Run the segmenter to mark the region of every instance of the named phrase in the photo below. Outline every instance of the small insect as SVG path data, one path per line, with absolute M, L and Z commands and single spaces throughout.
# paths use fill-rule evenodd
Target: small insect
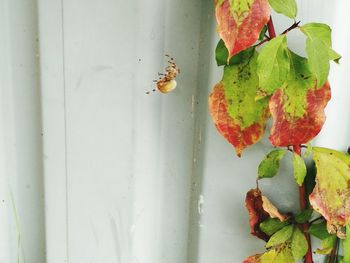
M 175 62 L 174 58 L 173 58 L 166 54 L 165 56 L 168 58 L 168 62 L 169 64 L 166 68 L 164 73 L 158 73 L 159 77 L 158 79 L 154 81 L 158 90 L 163 93 L 168 93 L 172 91 L 176 88 L 177 84 L 176 80 L 175 79 L 180 72 L 180 70 L 177 66 Z M 152 92 L 156 91 L 156 89 L 153 89 Z M 150 94 L 149 90 L 146 94 Z

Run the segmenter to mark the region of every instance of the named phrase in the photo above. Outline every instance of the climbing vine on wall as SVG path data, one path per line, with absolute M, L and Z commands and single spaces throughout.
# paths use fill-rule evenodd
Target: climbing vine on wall
M 251 234 L 267 242 L 264 249 L 258 254 L 248 257 L 243 261 L 247 263 L 260 262 L 290 263 L 303 259 L 308 263 L 313 262 L 313 252 L 326 255 L 329 262 L 350 263 L 350 154 L 319 147 L 313 147 L 310 142 L 321 130 L 326 118 L 324 110 L 331 97 L 331 87 L 327 79 L 331 61 L 338 63 L 342 56 L 332 49 L 331 30 L 328 25 L 321 23 L 304 23 L 295 21 L 297 13 L 297 5 L 295 0 L 215 0 L 215 12 L 220 40 L 215 50 L 217 65 L 223 67 L 223 75 L 221 81 L 215 85 L 209 97 L 209 108 L 214 124 L 221 135 L 234 146 L 237 155 L 241 156 L 244 149 L 258 142 L 264 135 L 267 122 L 272 118 L 272 124 L 269 134 L 269 140 L 274 148 L 262 161 L 257 170 L 257 182 L 274 177 L 278 173 L 280 161 L 284 158 L 289 158 L 293 167 L 294 178 L 299 187 L 300 213 L 281 213 L 275 205 L 271 203 L 258 187 L 249 191 L 246 197 L 246 206 L 249 213 Z M 305 45 L 306 57 L 302 57 L 291 50 L 286 37 L 291 30 L 300 30 L 305 36 Z M 271 17 L 271 9 L 291 19 L 291 26 L 277 35 Z M 311 248 L 310 235 L 322 240 L 319 248 Z M 315 167 L 307 169 L 305 161 L 311 155 Z M 340 256 L 339 248 L 342 244 L 344 252 Z

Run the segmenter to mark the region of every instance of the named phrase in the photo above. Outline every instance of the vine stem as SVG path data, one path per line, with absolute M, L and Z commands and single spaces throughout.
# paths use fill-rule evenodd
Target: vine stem
M 302 226 L 303 231 L 308 244 L 308 248 L 307 252 L 305 256 L 305 262 L 308 263 L 313 263 L 312 252 L 311 245 L 310 236 L 308 232 L 309 224 L 305 222 Z M 302 211 L 306 209 L 307 209 L 307 199 L 305 186 L 303 183 L 299 188 L 299 198 L 300 208 Z M 268 23 L 267 24 L 268 32 L 271 39 L 277 36 L 276 35 L 276 34 L 272 19 L 272 17 L 270 17 L 270 19 Z M 301 145 L 294 145 L 293 147 L 293 151 L 300 156 L 301 156 Z
M 312 252 L 310 237 L 309 232 L 308 234 L 309 223 L 307 222 L 301 225 L 306 239 L 307 240 L 308 248 L 307 252 L 305 256 L 305 262 L 308 263 L 313 263 Z M 299 187 L 299 200 L 301 212 L 307 209 L 307 198 L 305 185 L 304 183 L 300 186 Z M 293 147 L 293 151 L 300 156 L 301 156 L 301 145 L 294 145 Z
M 290 31 L 298 27 L 299 27 L 299 25 L 301 21 L 297 21 L 299 22 L 294 22 L 294 24 L 292 25 L 284 31 L 281 33 L 281 35 L 286 34 Z

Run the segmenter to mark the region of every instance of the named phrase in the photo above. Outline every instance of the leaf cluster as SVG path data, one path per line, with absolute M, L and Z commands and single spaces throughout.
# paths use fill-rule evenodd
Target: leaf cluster
M 350 208 L 350 156 L 338 151 L 311 146 L 310 142 L 320 131 L 325 121 L 324 110 L 331 96 L 328 80 L 331 60 L 338 64 L 341 57 L 332 47 L 331 28 L 324 23 L 306 23 L 296 22 L 297 5 L 295 0 L 270 0 L 266 1 L 252 0 L 233 1 L 229 0 L 218 0 L 215 7 L 219 34 L 221 38 L 215 50 L 215 57 L 218 66 L 224 66 L 224 73 L 222 79 L 214 88 L 209 98 L 209 108 L 217 130 L 235 147 L 238 157 L 246 147 L 258 142 L 262 138 L 269 116 L 273 120 L 269 138 L 273 146 L 286 148 L 276 148 L 265 155 L 258 168 L 258 180 L 275 177 L 279 172 L 281 161 L 288 156 L 293 168 L 293 175 L 298 186 L 306 188 L 307 208 L 295 216 L 291 213 L 283 214 L 260 192 L 259 188 L 248 191 L 246 205 L 249 212 L 251 234 L 266 241 L 266 252 L 249 257 L 243 262 L 296 262 L 304 257 L 308 249 L 308 234 L 312 235 L 321 240 L 321 247 L 314 252 L 326 255 L 330 254 L 343 263 L 350 262 Z M 270 6 L 276 12 L 294 20 L 293 24 L 279 35 L 275 36 L 272 23 L 268 22 Z M 288 32 L 295 29 L 299 30 L 305 37 L 305 57 L 299 56 L 288 47 Z M 299 147 L 307 143 L 307 149 L 303 156 L 300 151 L 289 153 L 289 146 Z M 316 168 L 308 170 L 305 161 L 311 154 Z M 341 243 L 345 254 L 341 258 L 336 251 Z M 322 216 L 318 219 L 311 220 L 316 212 Z M 254 8 L 254 2 L 259 2 L 260 8 Z
M 276 149 L 268 153 L 261 162 L 258 168 L 258 179 L 268 178 L 272 178 L 278 173 L 280 166 L 280 162 L 288 151 L 284 149 Z M 305 162 L 303 158 L 294 152 L 293 152 L 291 157 L 292 161 L 294 178 L 300 187 L 304 182 L 304 180 L 307 174 L 307 170 Z
M 267 118 L 262 113 L 266 111 L 271 113 L 274 120 L 270 138 L 271 143 L 275 146 L 283 146 L 307 143 L 317 135 L 321 129 L 325 120 L 323 109 L 330 98 L 330 90 L 327 80 L 329 72 L 330 62 L 332 60 L 338 63 L 341 56 L 331 48 L 331 30 L 329 26 L 321 23 L 309 23 L 301 26 L 299 22 L 293 24 L 290 28 L 298 28 L 306 37 L 306 47 L 307 59 L 296 54 L 289 49 L 287 38 L 288 29 L 280 35 L 273 38 L 266 37 L 267 25 L 263 26 L 257 39 L 261 40 L 260 44 L 248 46 L 231 57 L 226 41 L 220 39 L 215 51 L 217 66 L 225 66 L 223 79 L 225 95 L 219 103 L 226 104 L 227 109 L 234 105 L 241 108 L 240 115 L 224 114 L 226 123 L 233 122 L 239 125 L 252 115 L 264 116 L 260 121 L 256 120 L 264 128 Z M 284 1 L 280 0 L 270 0 L 270 5 L 276 12 L 295 19 L 297 8 L 294 0 Z M 234 137 L 242 141 L 250 135 L 252 139 L 243 142 L 234 144 L 239 155 L 244 148 L 259 141 L 264 133 L 254 134 L 243 134 L 246 127 L 241 127 Z M 247 101 L 251 101 L 252 92 L 255 92 L 255 101 L 264 100 L 269 100 L 269 104 L 264 109 L 253 106 L 252 102 L 248 103 L 256 109 L 254 110 L 244 107 Z M 234 78 L 230 78 L 226 72 L 236 72 L 228 68 L 237 69 L 239 73 L 248 63 L 252 66 L 248 76 L 238 73 Z M 243 87 L 239 98 L 233 92 L 238 87 Z M 300 171 L 296 176 L 300 177 L 299 184 L 301 184 L 303 171 Z M 303 123 L 310 123 L 310 127 L 302 127 Z M 257 54 L 257 47 L 265 43 Z M 288 128 L 291 136 L 284 135 Z M 247 85 L 248 78 L 255 79 Z M 237 149 L 237 145 L 241 145 L 243 149 Z M 294 162 L 299 162 L 296 156 Z M 235 95 L 228 98 L 228 94 Z M 220 109 L 211 109 L 212 112 Z M 228 82 L 224 79 L 232 79 Z M 310 97 L 315 99 L 310 101 Z
M 261 194 L 260 190 L 256 189 L 252 189 L 247 194 L 246 205 L 249 212 L 252 231 L 252 234 L 266 241 L 265 248 L 268 250 L 264 253 L 253 256 L 247 258 L 245 262 L 294 262 L 300 260 L 306 254 L 308 247 L 308 243 L 300 225 L 306 222 L 312 217 L 312 210 L 307 210 L 295 216 L 282 214 L 278 210 L 267 198 Z M 269 218 L 265 216 L 269 214 Z M 265 235 L 259 234 L 264 233 Z

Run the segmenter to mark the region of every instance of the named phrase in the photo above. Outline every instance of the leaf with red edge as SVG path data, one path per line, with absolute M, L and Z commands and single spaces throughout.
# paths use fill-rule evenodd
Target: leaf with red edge
M 248 146 L 253 144 L 260 140 L 264 134 L 266 122 L 269 116 L 268 105 L 268 97 L 257 101 L 254 99 L 259 85 L 258 78 L 256 71 L 257 63 L 257 54 L 253 53 L 252 57 L 248 60 L 243 61 L 242 63 L 229 66 L 225 66 L 224 71 L 223 80 L 214 87 L 213 91 L 209 97 L 209 109 L 214 122 L 219 132 L 235 147 L 237 155 L 240 156 L 242 151 Z
M 262 194 L 260 190 L 258 189 L 251 189 L 247 194 L 245 199 L 246 205 L 249 215 L 249 221 L 251 230 L 251 234 L 266 241 L 268 240 L 269 236 L 264 233 L 259 227 L 260 223 L 264 221 L 268 218 L 269 218 L 269 214 L 264 210 L 263 205 Z
M 337 151 L 324 148 L 314 147 L 313 150 L 313 158 L 316 164 L 317 170 L 316 181 L 316 185 L 312 193 L 309 197 L 310 203 L 316 211 L 320 213 L 327 221 L 327 229 L 329 233 L 339 235 L 337 236 L 343 239 L 344 235 L 340 229 L 350 223 L 350 155 L 342 153 Z
M 249 257 L 244 260 L 243 263 L 291 263 L 295 263 L 295 260 L 293 256 L 291 247 L 289 243 L 285 243 L 281 245 L 269 250 L 263 254 L 259 254 L 252 256 Z
M 245 259 L 244 263 L 293 263 L 303 258 L 307 251 L 308 245 L 307 241 L 303 233 L 298 226 L 292 225 L 288 225 L 272 235 L 268 242 L 265 246 L 269 250 L 264 253 L 251 256 Z
M 229 51 L 229 58 L 253 45 L 258 39 L 259 35 L 265 24 L 269 21 L 270 15 L 270 9 L 268 0 L 216 0 L 216 4 L 215 11 L 218 24 L 218 31 L 226 46 Z
M 316 136 L 320 131 L 325 121 L 324 109 L 331 97 L 330 87 L 327 81 L 322 87 L 317 88 L 315 75 L 311 73 L 308 63 L 306 59 L 290 52 L 291 59 L 289 76 L 285 84 L 281 88 L 277 90 L 271 98 L 269 103 L 269 107 L 273 118 L 273 123 L 269 139 L 273 145 L 278 146 L 300 145 L 308 142 Z
M 245 203 L 246 201 L 246 207 L 248 211 L 249 215 L 249 221 L 251 230 L 251 234 L 266 241 L 268 240 L 269 236 L 264 232 L 260 228 L 260 223 L 264 222 L 268 218 L 277 218 L 281 220 L 281 221 L 285 221 L 288 217 L 280 213 L 277 209 L 266 197 L 262 195 L 261 191 L 257 187 L 256 189 L 252 189 L 247 193 Z

